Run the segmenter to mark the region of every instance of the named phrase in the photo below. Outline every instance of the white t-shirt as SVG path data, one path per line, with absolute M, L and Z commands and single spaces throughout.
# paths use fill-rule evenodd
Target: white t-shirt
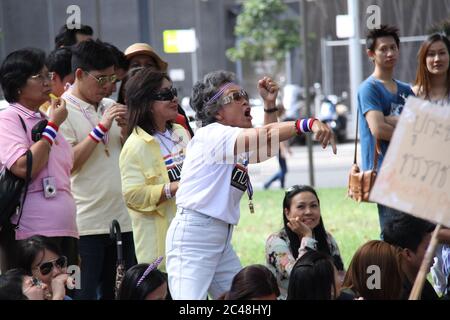
M 155 140 L 159 143 L 162 156 L 167 169 L 170 181 L 171 182 L 179 181 L 181 176 L 181 171 L 183 163 L 185 156 L 183 150 L 184 144 L 182 139 L 178 140 L 176 138 L 183 138 L 176 135 L 174 135 L 167 129 L 163 134 L 158 132 L 152 136 L 156 139 Z
M 234 156 L 234 148 L 237 137 L 243 130 L 242 128 L 226 126 L 218 123 L 213 123 L 197 130 L 195 135 L 188 145 L 186 151 L 186 157 L 184 161 L 179 188 L 176 195 L 176 203 L 178 207 L 194 210 L 234 225 L 238 223 L 240 215 L 240 200 L 247 187 L 248 172 L 247 174 L 248 153 Z

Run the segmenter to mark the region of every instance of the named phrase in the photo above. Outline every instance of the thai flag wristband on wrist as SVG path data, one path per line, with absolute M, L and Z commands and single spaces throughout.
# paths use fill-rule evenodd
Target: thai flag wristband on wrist
M 89 137 L 95 141 L 97 143 L 99 143 L 103 138 L 106 133 L 107 133 L 108 129 L 107 129 L 100 123 L 89 133 Z
M 309 118 L 307 119 L 302 119 L 296 120 L 295 124 L 295 128 L 297 135 L 301 135 L 303 133 L 311 132 L 314 121 L 318 120 L 314 118 Z
M 56 138 L 57 132 L 59 128 L 57 125 L 50 121 L 48 121 L 47 125 L 43 130 L 41 138 L 44 139 L 49 142 L 50 146 L 52 146 Z
M 173 197 L 170 190 L 170 183 L 168 183 L 164 185 L 164 190 L 166 199 L 168 199 L 168 200 L 173 198 Z

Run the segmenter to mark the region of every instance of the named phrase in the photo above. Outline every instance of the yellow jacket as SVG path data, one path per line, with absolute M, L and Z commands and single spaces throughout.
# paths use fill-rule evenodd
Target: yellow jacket
M 176 212 L 175 199 L 167 200 L 157 204 L 163 191 L 164 184 L 170 182 L 158 141 L 139 127 L 128 137 L 122 149 L 119 162 L 122 182 L 122 192 L 131 218 L 136 254 L 138 263 L 150 263 L 160 256 L 165 256 L 165 240 L 168 227 Z M 181 125 L 173 124 L 174 134 L 182 137 L 183 153 L 190 138 L 187 132 Z M 165 258 L 159 267 L 165 272 Z

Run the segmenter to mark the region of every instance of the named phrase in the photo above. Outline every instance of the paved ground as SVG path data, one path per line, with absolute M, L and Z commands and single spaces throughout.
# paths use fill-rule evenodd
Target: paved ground
M 333 155 L 331 148 L 323 149 L 317 145 L 313 146 L 315 183 L 315 187 L 343 187 L 347 186 L 348 173 L 353 162 L 354 142 L 338 144 L 338 150 L 337 155 Z M 306 146 L 291 147 L 293 155 L 287 159 L 288 171 L 286 179 L 286 187 L 296 184 L 309 184 L 309 177 L 308 156 Z M 259 164 L 251 165 L 249 169 L 253 185 L 255 189 L 262 188 L 265 181 L 267 181 L 274 173 L 278 171 L 278 159 L 275 157 Z M 279 182 L 274 182 L 270 188 L 279 188 Z M 358 163 L 361 162 L 359 157 Z

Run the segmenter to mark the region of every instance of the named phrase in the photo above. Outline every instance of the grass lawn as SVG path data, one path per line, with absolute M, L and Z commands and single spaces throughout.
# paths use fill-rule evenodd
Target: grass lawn
M 358 247 L 369 240 L 379 239 L 379 227 L 377 209 L 376 205 L 364 203 L 359 204 L 352 200 L 346 198 L 346 188 L 317 189 L 320 198 L 321 212 L 326 230 L 334 236 L 339 246 L 346 270 L 351 259 Z M 255 214 L 249 214 L 247 195 L 243 196 L 241 203 L 241 219 L 234 231 L 232 243 L 240 259 L 243 266 L 254 264 L 265 264 L 265 241 L 268 235 L 279 230 L 282 226 L 282 202 L 285 192 L 281 190 L 269 190 L 267 191 L 255 191 L 254 198 Z

